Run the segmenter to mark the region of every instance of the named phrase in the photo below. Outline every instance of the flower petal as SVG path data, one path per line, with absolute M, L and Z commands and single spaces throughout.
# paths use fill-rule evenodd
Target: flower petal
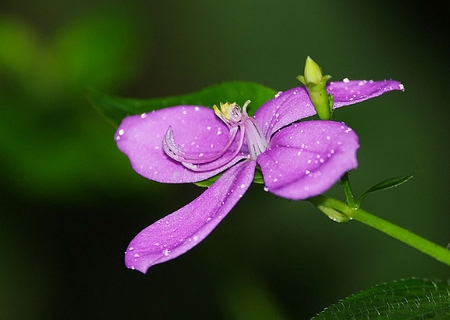
M 333 95 L 334 99 L 334 104 L 333 108 L 337 108 L 353 104 L 376 97 L 390 91 L 397 90 L 404 90 L 403 84 L 395 80 L 385 80 L 381 81 L 365 80 L 355 80 L 351 81 L 344 78 L 344 81 L 336 82 L 330 82 L 327 87 L 328 93 Z
M 274 135 L 268 149 L 258 157 L 257 161 L 261 168 L 267 190 L 283 198 L 302 200 L 323 193 L 339 180 L 344 173 L 357 167 L 356 151 L 359 147 L 357 135 L 351 129 L 342 123 L 331 121 L 307 121 L 294 124 L 281 130 Z
M 267 139 L 269 139 L 274 132 L 289 124 L 299 120 L 317 114 L 308 94 L 305 87 L 297 87 L 284 92 L 280 92 L 273 98 L 260 107 L 256 112 L 254 116 L 261 128 Z
M 272 99 L 267 102 L 257 110 L 254 117 L 258 121 L 267 139 L 276 131 L 285 126 L 304 118 L 315 115 L 316 111 L 310 99 L 305 87 L 297 87 L 284 92 L 280 92 Z M 339 82 L 330 82 L 327 87 L 328 92 L 334 96 L 334 103 L 333 108 L 337 108 L 357 103 L 380 95 L 393 90 L 403 90 L 403 85 L 394 80 L 375 81 L 357 80 L 352 81 L 346 80 Z
M 145 273 L 149 267 L 175 258 L 189 250 L 203 240 L 222 220 L 235 205 L 246 191 L 252 182 L 256 163 L 255 161 L 245 161 L 235 165 L 227 171 L 212 185 L 196 199 L 184 207 L 154 223 L 139 233 L 131 242 L 125 254 L 125 263 L 128 268 L 135 269 Z
M 184 183 L 201 181 L 211 177 L 231 166 L 247 156 L 240 153 L 227 164 L 215 170 L 203 172 L 195 172 L 188 169 L 180 163 L 168 157 L 163 150 L 163 140 L 169 127 L 173 130 L 175 141 L 183 151 L 192 155 L 196 153 L 199 157 L 203 155 L 207 156 L 222 150 L 227 143 L 229 130 L 227 126 L 215 115 L 212 109 L 194 106 L 179 106 L 159 110 L 146 114 L 127 117 L 123 120 L 116 133 L 115 139 L 120 150 L 128 156 L 134 170 L 142 176 L 155 181 L 167 183 Z M 231 147 L 229 152 L 233 151 Z

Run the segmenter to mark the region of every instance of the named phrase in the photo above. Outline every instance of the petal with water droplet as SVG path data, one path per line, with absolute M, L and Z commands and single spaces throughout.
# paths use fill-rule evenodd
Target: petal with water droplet
M 267 102 L 257 110 L 254 117 L 258 122 L 267 138 L 283 127 L 299 120 L 305 118 L 315 115 L 316 111 L 310 99 L 305 87 L 297 87 L 281 93 Z M 333 95 L 334 99 L 333 109 L 354 104 L 369 99 L 376 97 L 384 93 L 394 90 L 404 90 L 403 85 L 399 82 L 395 80 L 370 81 L 362 80 L 347 80 L 349 81 L 331 82 L 327 84 L 328 93 Z
M 278 146 L 268 149 L 258 157 L 257 161 L 261 168 L 265 184 L 269 192 L 288 199 L 301 200 L 323 193 L 336 183 L 344 173 L 357 167 L 356 151 L 359 147 L 357 135 L 346 126 L 339 122 L 318 120 L 298 123 L 297 127 L 293 126 L 286 127 L 275 134 L 269 144 Z
M 395 90 L 404 90 L 403 84 L 395 80 L 371 81 L 373 80 L 352 80 L 345 82 L 330 82 L 327 87 L 328 92 L 334 96 L 334 104 L 333 108 L 337 108 L 361 102 L 381 95 L 387 92 Z
M 210 127 L 216 128 L 222 132 L 228 133 L 229 129 L 209 108 L 194 106 L 177 106 L 148 113 L 146 117 L 139 115 L 127 117 L 123 120 L 116 133 L 116 141 L 120 150 L 127 155 L 134 170 L 146 178 L 163 183 L 187 183 L 205 180 L 221 172 L 243 158 L 242 154 L 238 154 L 224 166 L 215 170 L 200 172 L 195 172 L 186 168 L 180 163 L 168 157 L 163 150 L 163 140 L 168 128 L 172 128 L 175 141 L 183 151 L 198 154 L 203 153 L 205 157 L 218 152 L 224 148 L 228 139 L 228 134 L 217 135 Z
M 145 273 L 149 267 L 175 258 L 189 250 L 203 240 L 223 219 L 247 190 L 253 179 L 256 163 L 255 161 L 245 161 L 235 165 L 222 175 L 219 179 L 197 198 L 186 206 L 159 220 L 140 232 L 131 242 L 125 255 L 125 263 L 128 268 L 135 269 Z

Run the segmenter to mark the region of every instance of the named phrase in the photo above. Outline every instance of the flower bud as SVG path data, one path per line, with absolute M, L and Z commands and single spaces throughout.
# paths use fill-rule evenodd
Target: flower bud
M 332 77 L 328 75 L 323 76 L 320 66 L 312 59 L 308 56 L 306 60 L 304 72 L 305 76 L 298 76 L 297 79 L 304 84 L 310 96 L 310 98 L 315 108 L 320 119 L 325 120 L 330 120 L 332 115 L 333 96 L 329 95 L 326 89 L 326 82 Z

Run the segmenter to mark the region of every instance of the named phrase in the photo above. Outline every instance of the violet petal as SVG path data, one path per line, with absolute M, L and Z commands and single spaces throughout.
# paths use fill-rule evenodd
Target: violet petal
M 317 121 L 307 121 L 294 124 L 281 130 L 274 135 L 267 150 L 258 157 L 257 161 L 261 168 L 266 188 L 271 192 L 282 197 L 295 200 L 302 200 L 323 193 L 336 183 L 344 173 L 357 167 L 356 151 L 359 147 L 357 135 L 345 124 L 337 122 L 316 120 Z
M 120 150 L 129 157 L 131 165 L 136 172 L 149 179 L 160 182 L 169 183 L 185 183 L 202 181 L 211 177 L 231 166 L 247 156 L 240 153 L 225 165 L 215 170 L 204 172 L 195 172 L 186 168 L 180 163 L 168 157 L 163 150 L 163 140 L 169 127 L 173 130 L 175 142 L 182 150 L 191 155 L 207 156 L 220 151 L 227 144 L 229 129 L 214 113 L 212 109 L 194 106 L 179 106 L 159 110 L 146 114 L 127 117 L 122 122 L 115 135 L 115 139 Z M 233 151 L 231 147 L 229 152 Z
M 287 91 L 278 93 L 275 97 L 267 102 L 257 110 L 254 116 L 267 138 L 268 138 L 276 131 L 285 126 L 304 118 L 315 115 L 316 111 L 310 99 L 305 87 L 297 87 Z M 403 85 L 397 81 L 393 80 L 373 81 L 359 80 L 347 81 L 330 82 L 327 87 L 328 92 L 334 96 L 334 103 L 333 108 L 338 108 L 344 106 L 351 105 L 380 95 L 393 90 L 403 90 Z
M 395 80 L 385 80 L 381 81 L 365 80 L 345 80 L 338 82 L 330 82 L 327 87 L 328 93 L 333 95 L 334 99 L 334 104 L 333 108 L 337 108 L 353 104 L 376 97 L 390 91 L 397 90 L 404 90 L 403 84 Z
M 175 258 L 189 250 L 203 240 L 222 220 L 235 205 L 246 191 L 252 182 L 256 165 L 256 161 L 245 161 L 237 164 L 228 170 L 212 185 L 197 198 L 186 206 L 152 224 L 137 235 L 130 243 L 125 254 L 125 263 L 128 268 L 135 269 L 145 273 L 149 267 Z

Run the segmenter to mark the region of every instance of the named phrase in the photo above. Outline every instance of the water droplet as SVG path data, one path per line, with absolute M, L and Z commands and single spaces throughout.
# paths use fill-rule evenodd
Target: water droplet
M 312 171 L 306 170 L 305 173 L 307 175 L 309 175 L 311 172 Z
M 301 151 L 298 151 L 297 154 L 299 157 L 301 155 Z
M 194 235 L 192 239 L 194 241 L 198 241 L 198 236 Z
M 269 191 L 268 187 L 264 186 L 263 190 L 267 192 Z
M 332 138 L 330 136 L 326 136 L 326 140 L 330 140 Z
M 241 189 L 245 188 L 246 185 L 245 184 L 241 184 L 240 187 Z
M 211 130 L 211 126 L 207 126 L 207 130 Z
M 195 111 L 199 111 L 199 107 L 197 105 L 194 109 Z
M 136 253 L 136 254 L 133 255 L 134 258 L 139 258 L 140 256 L 140 255 Z
M 275 96 L 275 98 L 278 98 L 282 92 L 283 91 L 279 91 Z
M 278 180 L 279 179 L 275 178 L 274 177 L 273 182 L 277 182 Z
M 343 81 L 344 83 L 348 83 L 351 81 L 347 78 L 344 78 Z
M 128 249 L 129 251 L 133 251 L 134 249 L 134 247 L 129 247 Z
M 168 256 L 171 252 L 170 250 L 166 249 L 162 251 L 162 253 L 164 256 Z

